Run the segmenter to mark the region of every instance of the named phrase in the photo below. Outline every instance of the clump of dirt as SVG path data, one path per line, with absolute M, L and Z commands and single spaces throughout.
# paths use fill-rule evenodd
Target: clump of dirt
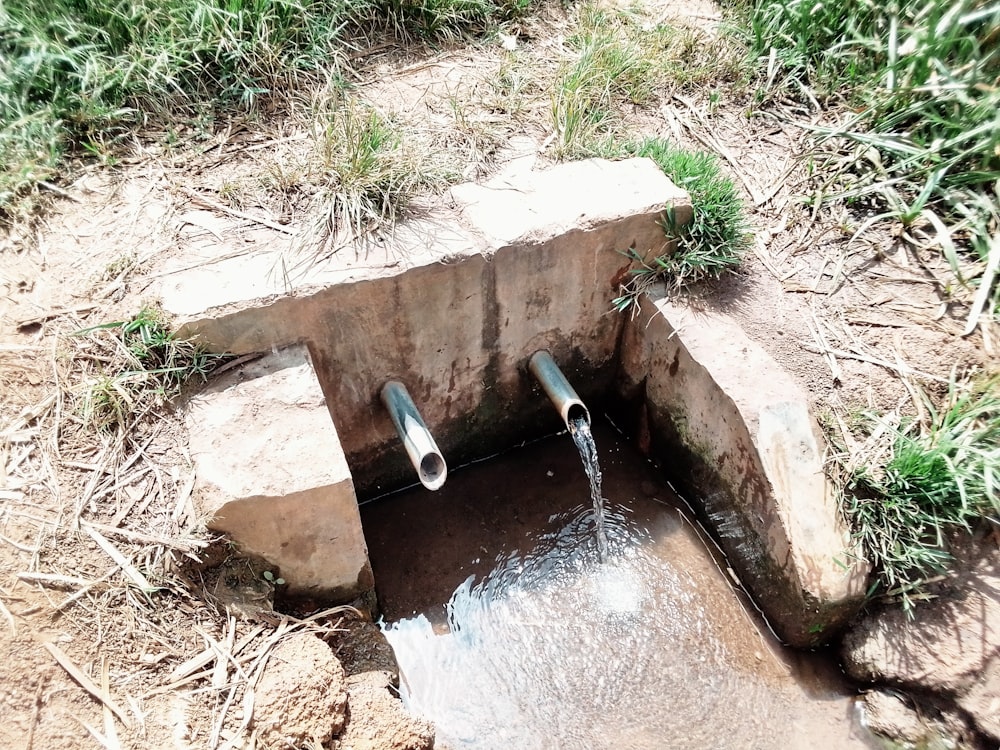
M 311 633 L 300 633 L 283 641 L 272 652 L 256 689 L 253 726 L 265 748 L 328 747 L 332 750 L 427 750 L 434 746 L 434 731 L 430 723 L 408 714 L 398 697 L 398 669 L 393 652 L 381 631 L 363 614 L 359 612 L 342 617 L 339 627 L 317 636 Z
M 380 629 L 368 618 L 346 618 L 336 633 L 331 634 L 327 639 L 349 676 L 362 675 L 366 673 L 376 672 L 385 675 L 385 683 L 394 689 L 399 683 L 399 673 L 397 661 L 391 646 Z
M 283 583 L 275 567 L 262 558 L 244 553 L 233 554 L 224 543 L 215 543 L 202 552 L 202 563 L 185 566 L 188 579 L 197 579 L 199 587 L 207 599 L 216 603 L 221 613 L 234 615 L 242 619 L 275 622 L 274 605 L 276 585 Z
M 295 614 L 274 611 L 275 590 L 283 583 L 276 568 L 260 557 L 234 551 L 231 546 L 219 540 L 203 550 L 200 562 L 185 565 L 185 576 L 207 601 L 214 602 L 221 614 L 248 623 L 278 624 L 317 622 L 314 632 L 297 632 L 279 640 L 269 652 L 253 694 L 252 729 L 263 748 L 327 747 L 337 749 L 422 750 L 433 746 L 434 734 L 432 725 L 407 713 L 398 698 L 399 669 L 391 646 L 364 606 L 340 607 L 317 614 L 299 611 L 304 602 L 287 601 L 284 608 Z

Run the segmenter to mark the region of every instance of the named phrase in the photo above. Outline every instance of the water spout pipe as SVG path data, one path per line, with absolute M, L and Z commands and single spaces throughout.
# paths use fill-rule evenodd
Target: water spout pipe
M 591 420 L 589 412 L 575 391 L 570 385 L 547 350 L 539 350 L 532 355 L 529 360 L 529 368 L 538 380 L 561 416 L 567 427 L 572 433 L 575 429 L 573 422 L 583 419 L 589 427 Z
M 390 415 L 410 460 L 417 472 L 420 481 L 428 490 L 436 490 L 444 485 L 447 475 L 447 467 L 442 455 L 422 418 L 403 384 L 397 381 L 388 381 L 382 387 L 381 398 Z

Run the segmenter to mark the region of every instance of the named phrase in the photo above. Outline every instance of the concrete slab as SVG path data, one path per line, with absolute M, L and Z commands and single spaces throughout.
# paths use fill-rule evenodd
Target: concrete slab
M 806 647 L 825 642 L 858 611 L 864 597 L 868 568 L 855 559 L 848 531 L 823 470 L 824 442 L 808 410 L 806 393 L 731 318 L 720 312 L 695 309 L 646 297 L 639 314 L 625 331 L 622 346 L 623 390 L 644 390 L 644 417 L 652 440 L 651 453 L 668 465 L 723 546 L 731 564 L 755 598 L 779 636 L 794 646 Z
M 287 583 L 289 593 L 347 601 L 371 589 L 373 584 L 350 471 L 306 348 L 298 346 L 278 351 L 224 374 L 188 401 L 183 411 L 190 436 L 189 443 L 197 474 L 193 497 L 209 528 L 228 535 L 241 549 L 267 559 Z
M 686 193 L 672 184 L 652 160 L 644 158 L 613 162 L 601 159 L 592 159 L 566 163 L 552 169 L 536 172 L 509 171 L 483 184 L 463 184 L 452 189 L 452 196 L 470 224 L 499 247 L 547 240 L 574 230 L 586 230 L 628 217 L 650 213 L 661 214 L 667 206 L 676 207 L 678 223 L 685 223 L 691 219 L 690 199 Z

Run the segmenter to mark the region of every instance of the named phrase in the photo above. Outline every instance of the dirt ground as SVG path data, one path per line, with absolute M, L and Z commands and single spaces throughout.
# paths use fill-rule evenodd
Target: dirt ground
M 147 748 L 243 748 L 255 744 L 245 682 L 261 671 L 278 633 L 308 631 L 329 636 L 343 626 L 341 611 L 306 620 L 259 611 L 245 618 L 224 614 L 202 573 L 208 540 L 190 500 L 193 475 L 183 424 L 168 411 L 121 440 L 85 429 L 76 408 L 87 378 L 100 367 L 100 354 L 72 332 L 135 314 L 153 280 L 180 266 L 208 262 L 199 245 L 212 236 L 240 255 L 264 244 L 286 243 L 308 220 L 308 194 L 280 188 L 281 176 L 308 157 L 311 136 L 299 109 L 293 107 L 205 132 L 181 130 L 179 144 L 168 146 L 149 132 L 115 166 L 85 165 L 57 195 L 37 227 L 15 227 L 0 237 L 0 702 L 0 747 L 58 750 L 98 747 Z M 1000 330 L 986 315 L 970 335 L 962 336 L 972 292 L 956 286 L 947 265 L 933 248 L 917 249 L 891 227 L 851 239 L 863 217 L 812 209 L 800 199 L 808 190 L 804 131 L 792 122 L 789 105 L 747 116 L 746 101 L 711 102 L 709 94 L 666 92 L 651 106 L 630 112 L 627 125 L 634 134 L 666 136 L 685 146 L 717 152 L 744 195 L 754 230 L 755 245 L 739 275 L 702 292 L 705 304 L 725 307 L 811 393 L 816 413 L 835 424 L 866 408 L 915 414 L 920 408 L 915 383 L 940 393 L 954 370 L 1000 369 Z M 357 60 L 358 94 L 435 134 L 442 149 L 462 157 L 466 179 L 481 179 L 519 155 L 547 165 L 544 101 L 526 101 L 523 108 L 490 109 L 484 102 L 506 52 L 499 42 L 414 55 L 391 45 Z M 554 10 L 552 16 L 518 30 L 517 44 L 540 57 L 558 43 L 568 21 Z M 709 23 L 718 13 L 708 6 L 695 11 L 688 22 Z M 676 11 L 665 5 L 653 11 L 666 18 Z M 917 246 L 931 234 L 917 227 Z

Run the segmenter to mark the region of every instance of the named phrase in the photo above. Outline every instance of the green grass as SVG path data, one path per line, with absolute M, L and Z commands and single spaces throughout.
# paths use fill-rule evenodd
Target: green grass
M 657 78 L 657 61 L 650 43 L 652 36 L 643 32 L 634 19 L 620 11 L 602 8 L 593 3 L 580 8 L 576 31 L 565 40 L 569 55 L 558 75 L 551 97 L 551 113 L 555 137 L 554 152 L 557 158 L 571 158 L 587 155 L 597 136 L 610 128 L 615 120 L 615 108 L 623 103 L 642 104 L 650 100 Z
M 923 595 L 922 585 L 928 578 L 944 572 L 951 560 L 947 551 L 948 533 L 967 529 L 981 517 L 1000 519 L 1000 379 L 995 377 L 970 388 L 952 383 L 943 406 L 935 410 L 931 399 L 924 397 L 929 416 L 924 425 L 914 421 L 885 433 L 892 442 L 888 460 L 881 466 L 862 466 L 851 471 L 844 507 L 866 558 L 874 565 L 881 593 L 899 597 L 908 611 Z
M 808 102 L 847 105 L 838 125 L 814 129 L 833 155 L 821 165 L 821 197 L 851 203 L 874 201 L 886 219 L 897 220 L 907 227 L 920 223 L 928 226 L 948 257 L 960 283 L 968 281 L 960 275 L 957 251 L 987 260 L 990 234 L 997 230 L 1000 168 L 1000 4 L 994 0 L 904 0 L 882 4 L 861 0 L 752 0 L 745 14 L 750 29 L 751 51 L 764 71 L 766 92 L 789 92 Z
M 382 29 L 405 41 L 426 40 L 453 42 L 471 33 L 483 32 L 499 24 L 522 16 L 528 12 L 533 4 L 533 0 L 377 0 L 373 2 L 356 2 L 347 4 L 351 25 L 360 30 Z
M 204 380 L 224 356 L 209 353 L 193 342 L 176 338 L 160 310 L 146 307 L 129 320 L 103 324 L 77 332 L 76 337 L 88 336 L 91 349 L 101 349 L 102 368 L 89 379 L 79 398 L 79 412 L 86 425 L 104 431 L 123 430 L 133 425 L 157 406 L 177 396 L 183 387 L 193 378 Z
M 742 201 L 732 181 L 720 172 L 718 160 L 712 153 L 686 151 L 662 139 L 649 139 L 639 142 L 606 142 L 601 154 L 612 158 L 631 157 L 649 157 L 679 187 L 687 191 L 692 199 L 693 219 L 689 224 L 677 225 L 671 211 L 667 211 L 664 227 L 667 236 L 677 240 L 674 252 L 646 260 L 630 250 L 630 257 L 639 263 L 613 306 L 620 311 L 637 309 L 640 294 L 658 280 L 665 281 L 672 291 L 709 279 L 717 278 L 738 268 L 749 245 L 749 229 Z
M 134 128 L 151 120 L 169 124 L 190 116 L 254 110 L 263 102 L 317 81 L 337 78 L 352 37 L 387 30 L 410 39 L 443 40 L 478 31 L 527 11 L 529 0 L 424 0 L 420 3 L 397 0 L 232 0 L 6 0 L 0 4 L 0 220 L 29 212 L 38 181 L 58 179 L 68 154 L 105 153 Z
M 965 333 L 972 331 L 981 312 L 1000 303 L 997 270 L 1000 263 L 1000 6 L 996 0 L 901 0 L 882 4 L 859 0 L 752 0 L 732 4 L 749 29 L 750 49 L 760 68 L 763 107 L 790 95 L 814 110 L 825 110 L 836 116 L 836 125 L 807 126 L 815 134 L 815 200 L 855 206 L 869 215 L 856 234 L 888 222 L 901 242 L 938 247 L 951 266 L 956 286 L 977 286 Z M 996 378 L 973 390 L 953 384 L 940 408 L 926 398 L 927 420 L 884 431 L 893 443 L 884 450 L 888 457 L 848 471 L 843 506 L 866 557 L 874 564 L 879 592 L 898 597 L 909 611 L 924 594 L 924 582 L 948 568 L 948 534 L 968 527 L 984 516 L 1000 516 L 1000 397 Z

